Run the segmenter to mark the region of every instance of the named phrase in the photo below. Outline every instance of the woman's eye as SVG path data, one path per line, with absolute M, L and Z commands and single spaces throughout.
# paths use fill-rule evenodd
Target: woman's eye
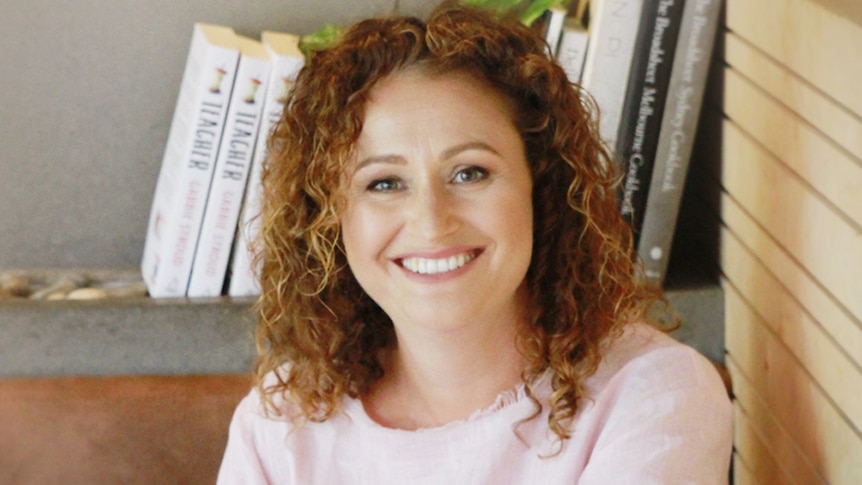
M 487 170 L 474 166 L 461 169 L 454 175 L 454 183 L 469 183 L 478 181 L 484 179 L 488 174 Z
M 402 182 L 395 178 L 386 178 L 372 181 L 368 186 L 367 190 L 374 192 L 389 192 L 398 190 L 402 188 Z

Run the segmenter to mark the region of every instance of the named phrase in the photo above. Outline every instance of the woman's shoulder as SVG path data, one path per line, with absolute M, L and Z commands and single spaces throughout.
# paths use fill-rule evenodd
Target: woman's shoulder
M 240 419 L 249 422 L 261 420 L 289 423 L 296 421 L 300 414 L 299 407 L 289 399 L 281 384 L 288 373 L 287 368 L 279 368 L 265 374 L 249 391 L 243 398 L 235 409 L 234 420 Z
M 625 384 L 643 392 L 655 392 L 672 391 L 676 389 L 699 389 L 720 393 L 726 392 L 724 384 L 714 364 L 693 348 L 676 340 L 665 333 L 645 323 L 634 323 L 627 326 L 620 335 L 608 340 L 603 347 L 602 361 L 597 371 L 587 382 L 587 388 L 597 392 L 604 388 Z
M 576 426 L 578 443 L 590 450 L 590 462 L 584 471 L 581 483 L 606 483 L 612 480 L 630 483 L 726 483 L 732 439 L 732 408 L 726 388 L 713 364 L 694 349 L 645 324 L 632 324 L 620 335 L 607 342 L 599 370 L 585 382 L 588 396 Z

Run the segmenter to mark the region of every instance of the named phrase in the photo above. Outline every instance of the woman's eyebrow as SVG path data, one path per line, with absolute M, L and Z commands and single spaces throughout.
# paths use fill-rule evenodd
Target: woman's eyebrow
M 352 172 L 356 172 L 367 166 L 380 163 L 401 165 L 406 164 L 406 160 L 401 155 L 388 154 L 366 157 L 359 161 L 354 168 Z
M 498 156 L 501 156 L 499 152 L 490 145 L 481 141 L 471 141 L 450 147 L 442 152 L 442 159 L 448 159 L 466 151 L 473 150 L 477 150 L 486 151 Z
M 466 151 L 473 150 L 479 150 L 488 152 L 500 156 L 499 152 L 487 143 L 479 141 L 471 141 L 452 146 L 443 151 L 441 155 L 441 159 L 448 159 Z M 359 161 L 354 168 L 354 173 L 369 165 L 381 163 L 401 165 L 406 164 L 406 160 L 402 155 L 388 154 L 367 157 Z

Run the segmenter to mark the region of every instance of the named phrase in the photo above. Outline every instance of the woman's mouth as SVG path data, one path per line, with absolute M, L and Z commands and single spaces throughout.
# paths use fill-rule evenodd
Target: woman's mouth
M 478 255 L 478 251 L 471 251 L 443 258 L 430 258 L 412 257 L 401 259 L 401 266 L 409 271 L 419 274 L 439 274 L 453 271 L 462 267 L 474 259 Z

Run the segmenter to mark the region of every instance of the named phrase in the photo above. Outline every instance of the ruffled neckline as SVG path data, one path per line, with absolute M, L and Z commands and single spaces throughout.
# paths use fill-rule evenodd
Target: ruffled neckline
M 357 419 L 379 429 L 399 433 L 427 433 L 448 430 L 479 422 L 496 415 L 516 405 L 526 402 L 533 404 L 527 394 L 525 382 L 520 382 L 513 387 L 500 392 L 495 399 L 489 406 L 476 410 L 468 417 L 435 426 L 423 427 L 415 429 L 404 429 L 385 426 L 372 419 L 360 398 L 346 398 L 345 413 L 352 419 Z M 548 371 L 535 379 L 533 383 L 534 390 L 541 389 L 549 379 Z

